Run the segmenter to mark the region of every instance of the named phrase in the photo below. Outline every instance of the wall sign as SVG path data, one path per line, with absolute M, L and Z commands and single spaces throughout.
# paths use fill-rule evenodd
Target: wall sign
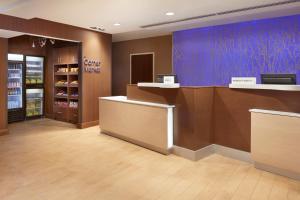
M 100 73 L 100 69 L 101 63 L 100 61 L 96 61 L 96 60 L 89 59 L 86 57 L 84 57 L 83 60 L 83 64 L 84 70 L 85 72 L 94 73 Z

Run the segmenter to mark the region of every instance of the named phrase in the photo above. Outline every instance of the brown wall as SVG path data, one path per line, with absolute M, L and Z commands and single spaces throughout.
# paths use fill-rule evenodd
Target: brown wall
M 127 92 L 128 98 L 136 100 L 149 101 L 160 103 L 174 104 L 176 106 L 174 114 L 174 144 L 186 148 L 193 150 L 197 150 L 213 143 L 241 150 L 250 152 L 251 143 L 251 116 L 249 110 L 254 108 L 293 112 L 300 113 L 300 107 L 299 101 L 300 97 L 300 92 L 261 90 L 232 89 L 225 87 L 182 87 L 178 89 L 142 88 L 140 88 L 135 85 L 128 85 Z
M 1 38 L 0 39 L 0 76 L 1 74 L 0 81 L 0 135 L 4 134 L 8 132 L 7 127 L 7 82 L 7 59 L 8 43 L 7 39 Z
M 92 59 L 101 61 L 101 73 L 97 74 L 92 74 L 84 72 L 82 76 L 82 110 L 81 127 L 86 127 L 98 124 L 98 110 L 94 108 L 98 108 L 98 96 L 111 96 L 111 46 L 112 36 L 109 34 L 101 33 L 64 24 L 58 23 L 36 18 L 30 19 L 28 20 L 24 19 L 0 14 L 0 29 L 9 30 L 52 37 L 82 42 L 82 55 Z
M 154 65 L 155 69 L 155 74 L 159 74 L 172 73 L 172 35 L 163 36 L 150 38 L 119 42 L 113 43 L 113 72 L 112 91 L 113 95 L 126 95 L 126 87 L 130 82 L 130 54 L 138 53 L 153 52 L 155 53 L 155 61 Z
M 32 48 L 33 37 L 26 35 L 16 37 L 8 39 L 8 52 L 11 53 L 22 54 L 26 55 L 39 56 L 46 56 L 46 48 L 42 48 L 36 47 L 37 48 Z

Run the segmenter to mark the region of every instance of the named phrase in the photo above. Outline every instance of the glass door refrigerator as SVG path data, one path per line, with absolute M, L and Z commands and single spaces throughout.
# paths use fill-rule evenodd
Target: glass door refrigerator
M 44 113 L 44 57 L 28 56 L 26 56 L 26 110 L 26 119 L 43 117 Z
M 8 54 L 8 70 L 7 85 L 8 89 L 7 90 L 8 100 L 7 104 L 8 110 L 8 121 L 9 123 L 13 122 L 22 121 L 25 119 L 24 98 L 24 56 L 19 54 Z

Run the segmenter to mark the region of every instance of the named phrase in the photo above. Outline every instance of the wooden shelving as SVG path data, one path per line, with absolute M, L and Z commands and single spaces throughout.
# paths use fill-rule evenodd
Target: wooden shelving
M 58 57 L 54 58 L 55 62 L 54 66 L 54 118 L 57 120 L 68 122 L 76 124 L 78 123 L 78 113 L 80 97 L 79 96 L 79 84 L 80 86 L 79 79 L 79 69 L 78 60 L 75 55 L 62 55 L 62 53 L 74 53 L 75 51 L 69 49 L 59 48 L 54 55 Z

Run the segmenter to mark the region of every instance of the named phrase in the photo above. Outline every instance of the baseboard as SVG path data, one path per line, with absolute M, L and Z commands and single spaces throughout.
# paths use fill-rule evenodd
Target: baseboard
M 270 172 L 271 173 L 277 174 L 283 176 L 289 177 L 290 178 L 295 179 L 300 181 L 300 174 L 298 173 L 293 172 L 283 169 L 278 168 L 264 164 L 256 162 L 254 162 L 254 166 L 258 169 Z
M 10 132 L 9 131 L 8 129 L 1 129 L 0 132 L 0 136 L 5 135 L 6 135 Z
M 215 153 L 223 156 L 228 157 L 246 162 L 251 163 L 253 163 L 249 152 L 247 152 L 219 145 L 213 144 L 210 145 L 195 151 L 174 145 L 172 149 L 172 153 L 176 155 L 193 161 L 197 161 L 199 160 Z
M 81 123 L 78 124 L 78 128 L 82 129 L 91 127 L 99 125 L 99 120 L 94 121 Z
M 174 145 L 172 149 L 172 153 L 178 156 L 183 157 L 190 160 L 195 161 L 199 160 L 208 156 L 214 153 L 213 145 L 210 145 L 200 149 L 196 151 L 195 151 L 181 147 Z
M 253 161 L 251 157 L 250 152 L 247 152 L 236 149 L 231 148 L 215 144 L 213 144 L 214 152 L 221 155 L 235 159 L 250 163 L 253 163 Z
M 46 113 L 45 116 L 45 118 L 54 119 L 54 114 L 50 114 Z

